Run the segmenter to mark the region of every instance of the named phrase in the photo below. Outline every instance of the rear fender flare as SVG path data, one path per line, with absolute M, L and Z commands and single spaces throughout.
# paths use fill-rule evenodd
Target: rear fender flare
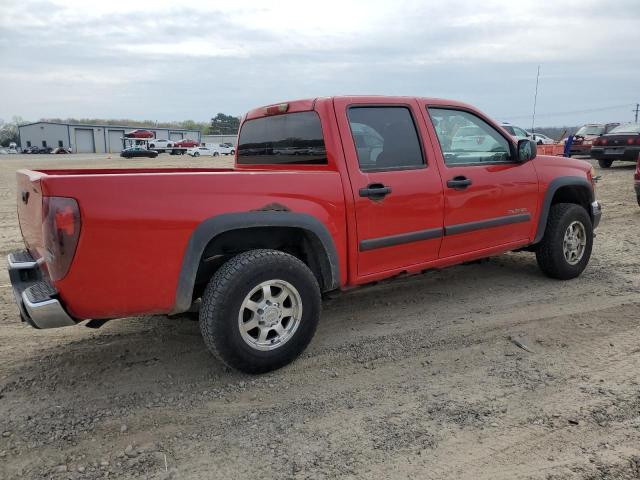
M 329 265 L 328 278 L 324 278 L 325 282 L 325 290 L 331 290 L 339 288 L 340 279 L 339 268 L 339 259 L 333 239 L 326 226 L 316 218 L 307 214 L 282 211 L 257 211 L 223 214 L 206 219 L 197 226 L 191 235 L 184 254 L 181 270 L 179 275 L 174 308 L 171 314 L 186 312 L 191 306 L 197 271 L 204 251 L 209 242 L 217 236 L 228 231 L 256 227 L 290 227 L 302 229 L 314 235 L 319 241 L 322 246 Z

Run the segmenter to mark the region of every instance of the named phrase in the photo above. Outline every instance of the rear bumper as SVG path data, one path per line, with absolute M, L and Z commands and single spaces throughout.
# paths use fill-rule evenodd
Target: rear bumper
M 590 154 L 592 149 L 592 145 L 590 144 L 572 144 L 570 149 L 570 153 L 572 154 L 581 155 L 588 155 Z
M 600 202 L 598 201 L 594 201 L 591 205 L 591 211 L 592 223 L 593 229 L 597 228 L 600 222 L 602 214 L 602 207 Z
M 9 254 L 7 261 L 9 275 L 16 302 L 20 311 L 22 320 L 39 329 L 54 328 L 74 325 L 78 323 L 67 313 L 58 297 L 58 293 L 53 286 L 43 278 L 39 262 L 33 259 L 27 250 Z
M 618 160 L 636 162 L 640 153 L 640 146 L 627 146 L 623 147 L 617 147 L 613 148 L 601 147 L 592 147 L 591 154 L 592 158 L 599 160 Z

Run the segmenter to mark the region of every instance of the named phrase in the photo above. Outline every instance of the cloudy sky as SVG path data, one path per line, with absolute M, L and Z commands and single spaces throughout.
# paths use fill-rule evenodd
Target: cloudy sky
M 631 110 L 640 99 L 640 0 L 457 0 L 269 1 L 81 0 L 1 0 L 3 14 L 0 20 L 0 118 L 7 120 L 16 114 L 31 121 L 44 117 L 98 117 L 164 120 L 206 120 L 218 112 L 240 115 L 251 108 L 288 99 L 343 94 L 392 94 L 453 98 L 473 103 L 493 117 L 530 127 L 537 66 L 541 65 L 536 124 L 550 126 L 594 121 L 633 120 Z

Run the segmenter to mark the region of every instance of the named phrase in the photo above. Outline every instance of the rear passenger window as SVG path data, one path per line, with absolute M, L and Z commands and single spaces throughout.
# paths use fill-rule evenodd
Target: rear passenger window
M 510 144 L 497 130 L 480 118 L 470 113 L 460 110 L 433 107 L 428 109 L 433 124 L 437 134 L 446 166 L 452 166 L 473 164 L 502 163 L 511 162 Z
M 351 107 L 348 111 L 348 117 L 361 171 L 409 169 L 424 167 L 425 164 L 415 124 L 410 111 L 407 107 Z
M 246 121 L 241 128 L 238 143 L 238 164 L 327 164 L 327 158 L 320 120 L 316 112 L 308 111 L 260 118 Z

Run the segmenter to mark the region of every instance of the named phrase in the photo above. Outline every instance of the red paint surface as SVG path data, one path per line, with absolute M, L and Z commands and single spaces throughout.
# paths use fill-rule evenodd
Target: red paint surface
M 519 248 L 533 241 L 546 186 L 556 176 L 589 176 L 590 165 L 579 160 L 541 156 L 524 164 L 446 167 L 434 130 L 426 110 L 427 105 L 451 106 L 474 112 L 499 129 L 498 125 L 468 105 L 446 100 L 400 97 L 340 97 L 288 102 L 287 113 L 314 110 L 320 115 L 328 159 L 328 165 L 244 165 L 231 169 L 42 170 L 18 172 L 18 209 L 23 236 L 28 247 L 38 256 L 43 256 L 41 225 L 41 196 L 75 197 L 80 207 L 82 224 L 78 248 L 67 276 L 55 284 L 69 311 L 78 318 L 106 318 L 148 313 L 167 313 L 174 307 L 178 277 L 189 237 L 199 223 L 218 214 L 254 210 L 273 203 L 283 204 L 292 211 L 309 214 L 321 221 L 332 235 L 339 257 L 341 288 L 346 288 L 406 272 L 415 273 L 427 268 L 438 268 Z M 345 110 L 352 104 L 381 105 L 405 105 L 411 109 L 427 160 L 427 168 L 392 172 L 360 172 Z M 358 251 L 359 241 L 509 215 L 514 209 L 531 214 L 531 221 L 363 252 Z M 394 192 L 379 203 L 359 196 L 358 190 L 376 181 L 391 186 Z M 473 180 L 473 185 L 461 192 L 446 188 L 446 180 L 462 174 Z M 248 113 L 243 120 L 264 116 L 267 110 L 264 106 Z M 26 205 L 21 200 L 21 192 L 29 190 L 31 197 Z

